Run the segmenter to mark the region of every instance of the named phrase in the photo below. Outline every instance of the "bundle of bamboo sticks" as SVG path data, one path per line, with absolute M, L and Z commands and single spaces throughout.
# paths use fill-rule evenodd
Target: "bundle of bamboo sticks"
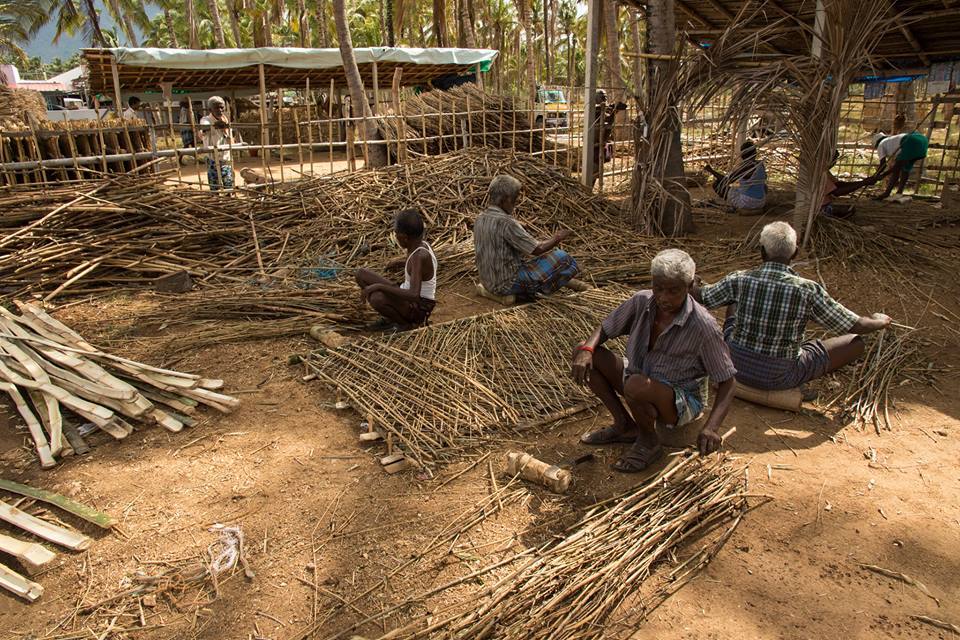
M 879 435 L 881 427 L 892 429 L 890 410 L 894 404 L 889 391 L 908 378 L 921 382 L 930 382 L 926 369 L 922 365 L 924 359 L 921 352 L 921 344 L 916 331 L 891 328 L 881 332 L 869 342 L 866 353 L 849 372 L 846 383 L 840 392 L 827 404 L 827 408 L 838 406 L 841 419 L 861 429 L 870 424 Z
M 554 296 L 534 305 L 510 308 L 444 323 L 397 335 L 363 339 L 338 348 L 315 351 L 307 361 L 308 368 L 320 379 L 346 396 L 358 412 L 399 443 L 407 456 L 423 467 L 447 461 L 497 435 L 558 419 L 596 402 L 591 393 L 574 384 L 569 374 L 569 355 L 577 341 L 586 338 L 606 314 L 630 294 L 622 288 L 596 289 L 572 296 Z
M 627 603 L 638 612 L 631 622 L 641 620 L 705 566 L 733 533 L 747 509 L 747 484 L 745 470 L 732 465 L 723 455 L 704 460 L 694 457 L 680 458 L 654 478 L 588 511 L 578 522 L 536 549 L 525 551 L 472 573 L 470 578 L 506 571 L 501 579 L 462 600 L 439 609 L 432 607 L 429 615 L 412 616 L 415 621 L 380 636 L 381 640 L 445 639 L 490 637 L 531 640 L 585 640 L 604 637 L 610 617 Z M 366 618 L 326 640 L 339 640 L 400 610 L 430 606 L 430 598 L 464 582 L 457 580 Z M 648 594 L 640 591 L 660 563 L 676 560 L 678 550 L 690 540 L 702 539 L 712 533 L 708 542 L 682 562 L 678 562 Z
M 143 424 L 158 424 L 174 433 L 193 423 L 191 416 L 199 404 L 205 404 L 227 414 L 239 405 L 238 399 L 217 392 L 223 385 L 222 381 L 153 367 L 100 351 L 85 341 L 80 335 L 33 304 L 17 302 L 21 316 L 0 308 L 0 388 L 10 396 L 23 419 L 34 442 L 41 465 L 45 468 L 55 466 L 57 458 L 85 445 L 75 426 L 64 420 L 63 408 L 69 409 L 75 416 L 118 439 L 126 438 L 135 428 L 128 420 Z
M 446 91 L 430 91 L 404 101 L 398 118 L 383 119 L 379 125 L 388 130 L 386 139 L 404 144 L 406 153 L 414 155 L 439 155 L 468 146 L 483 146 L 491 148 L 505 148 L 528 153 L 548 153 L 552 157 L 557 156 L 559 166 L 572 167 L 577 159 L 578 149 L 552 140 L 547 134 L 548 128 L 531 120 L 531 104 L 525 104 L 513 97 L 497 95 L 485 91 L 474 85 L 462 85 Z

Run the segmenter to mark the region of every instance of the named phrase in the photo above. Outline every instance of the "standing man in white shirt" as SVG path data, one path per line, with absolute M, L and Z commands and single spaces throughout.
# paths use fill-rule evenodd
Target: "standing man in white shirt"
M 234 143 L 234 138 L 226 110 L 226 104 L 223 98 L 214 95 L 206 101 L 209 113 L 200 120 L 201 135 L 204 146 L 212 149 L 211 153 L 207 160 L 207 171 L 208 181 L 211 191 L 217 191 L 222 189 L 231 190 L 234 185 L 234 179 L 231 152 L 231 147 Z

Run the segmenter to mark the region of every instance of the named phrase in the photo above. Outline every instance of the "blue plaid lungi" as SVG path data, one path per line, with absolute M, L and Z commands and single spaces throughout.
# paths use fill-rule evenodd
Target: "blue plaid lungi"
M 509 292 L 522 298 L 533 298 L 538 294 L 550 294 L 561 288 L 577 275 L 579 268 L 574 258 L 561 249 L 555 249 L 550 252 L 534 258 L 526 262 L 521 268 L 516 279 Z
M 218 177 L 216 161 L 208 157 L 207 162 L 207 173 L 208 181 L 211 191 L 217 191 L 221 189 L 232 189 L 234 185 L 234 179 L 232 165 L 227 162 L 220 162 L 220 174 Z
M 784 358 L 765 355 L 740 346 L 732 340 L 736 318 L 735 315 L 728 315 L 724 323 L 723 331 L 736 371 L 736 378 L 740 383 L 760 390 L 781 390 L 794 388 L 826 374 L 830 364 L 829 355 L 821 340 L 804 341 L 800 347 L 801 352 L 796 358 Z

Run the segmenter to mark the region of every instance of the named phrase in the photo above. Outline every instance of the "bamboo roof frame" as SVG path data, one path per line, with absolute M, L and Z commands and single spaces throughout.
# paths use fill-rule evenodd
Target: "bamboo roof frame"
M 241 91 L 259 88 L 258 64 L 224 68 L 187 69 L 170 66 L 139 66 L 118 62 L 110 49 L 83 49 L 82 53 L 87 69 L 88 90 L 101 93 L 111 93 L 114 89 L 112 69 L 116 62 L 120 91 L 154 90 L 168 82 L 179 90 L 200 92 L 205 91 Z M 382 83 L 393 76 L 396 69 L 402 69 L 401 82 L 403 86 L 425 85 L 440 78 L 451 75 L 465 75 L 476 72 L 478 64 L 422 64 L 382 60 L 378 62 L 357 62 L 361 77 L 366 86 L 372 86 L 375 74 Z M 312 87 L 329 87 L 332 80 L 337 87 L 347 86 L 343 66 L 323 68 L 295 68 L 263 64 L 265 88 L 269 90 L 304 86 L 308 78 Z
M 891 31 L 876 50 L 874 63 L 881 69 L 916 69 L 929 67 L 933 62 L 960 59 L 960 4 L 955 0 L 880 0 L 889 6 L 891 14 L 896 16 L 896 29 Z M 771 21 L 786 19 L 782 35 L 768 44 L 775 50 L 786 55 L 794 55 L 811 50 L 810 28 L 813 24 L 817 4 L 817 0 L 763 0 L 758 4 L 764 9 L 757 18 L 756 28 L 762 28 Z M 757 6 L 755 0 L 675 0 L 675 12 L 678 32 L 685 32 L 703 42 L 709 42 L 712 35 L 718 35 L 736 19 L 741 9 L 749 4 Z M 624 0 L 643 11 L 647 2 L 643 0 Z

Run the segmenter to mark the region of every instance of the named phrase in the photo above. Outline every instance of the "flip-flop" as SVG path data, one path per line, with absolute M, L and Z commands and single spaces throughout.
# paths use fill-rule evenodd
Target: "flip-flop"
M 622 457 L 610 465 L 616 471 L 624 473 L 637 473 L 645 470 L 662 457 L 664 453 L 662 446 L 659 444 L 652 448 L 636 444 L 627 451 L 627 453 Z
M 616 427 L 611 425 L 611 426 L 601 429 L 583 434 L 580 439 L 581 443 L 589 445 L 601 445 L 627 443 L 634 443 L 636 440 L 636 434 L 629 434 L 625 433 Z

